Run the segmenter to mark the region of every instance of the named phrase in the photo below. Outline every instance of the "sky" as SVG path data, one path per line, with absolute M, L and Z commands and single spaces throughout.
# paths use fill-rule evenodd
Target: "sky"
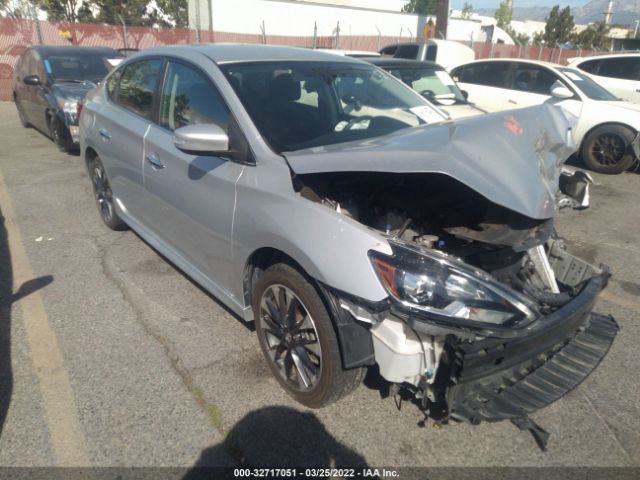
M 561 8 L 567 6 L 575 7 L 576 6 L 582 6 L 590 2 L 588 0 L 513 0 L 514 6 L 521 7 L 552 7 L 559 4 Z M 474 8 L 496 8 L 500 5 L 500 0 L 466 0 L 472 4 Z M 450 8 L 461 9 L 465 2 L 465 0 L 450 0 Z

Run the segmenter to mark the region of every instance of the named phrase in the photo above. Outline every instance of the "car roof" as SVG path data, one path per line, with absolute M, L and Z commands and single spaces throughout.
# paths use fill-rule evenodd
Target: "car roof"
M 219 64 L 241 62 L 286 61 L 318 61 L 356 63 L 365 63 L 354 58 L 305 48 L 254 44 L 227 44 L 218 43 L 212 44 L 173 45 L 147 49 L 137 54 L 133 55 L 129 58 L 138 57 L 142 55 L 169 55 L 173 53 L 178 55 L 191 56 L 195 53 L 204 55 Z
M 37 45 L 30 48 L 42 54 L 59 54 L 79 52 L 102 53 L 118 56 L 122 55 L 114 49 L 109 47 L 93 47 L 69 46 L 71 45 L 63 46 L 55 46 Z
M 368 62 L 378 66 L 397 67 L 407 66 L 422 67 L 431 67 L 441 69 L 445 69 L 435 62 L 429 61 L 420 61 L 408 59 L 395 58 L 375 57 L 371 58 L 363 58 Z
M 553 69 L 558 68 L 565 68 L 565 66 L 548 62 L 528 59 L 516 58 L 495 58 L 493 59 L 483 59 L 477 60 L 456 66 L 455 69 L 469 65 L 482 63 L 493 62 L 499 63 L 508 62 L 516 62 L 542 66 Z
M 579 57 L 572 59 L 570 59 L 573 64 L 584 63 L 582 62 L 593 60 L 597 60 L 609 58 L 640 57 L 640 53 L 619 53 L 617 54 L 611 54 L 597 55 L 585 57 Z

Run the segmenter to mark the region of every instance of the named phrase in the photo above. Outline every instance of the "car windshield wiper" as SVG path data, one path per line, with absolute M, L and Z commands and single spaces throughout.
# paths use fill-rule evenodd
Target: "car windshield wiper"
M 85 84 L 86 83 L 94 84 L 95 83 L 89 80 L 88 80 L 68 79 L 65 78 L 61 79 L 55 79 L 55 82 L 75 83 Z

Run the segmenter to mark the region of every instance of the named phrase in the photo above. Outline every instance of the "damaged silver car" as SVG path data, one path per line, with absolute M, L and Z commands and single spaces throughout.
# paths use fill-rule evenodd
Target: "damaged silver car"
M 103 222 L 114 230 L 129 227 L 246 321 L 253 321 L 267 364 L 284 389 L 303 405 L 317 408 L 337 400 L 358 386 L 367 367 L 376 365 L 392 391 L 412 398 L 427 416 L 442 424 L 452 420 L 474 423 L 507 419 L 528 430 L 544 445 L 546 435 L 527 416 L 561 397 L 587 377 L 605 355 L 618 330 L 614 319 L 591 311 L 609 276 L 606 267 L 592 265 L 570 254 L 553 229 L 560 167 L 573 150 L 568 123 L 560 110 L 551 105 L 454 121 L 391 75 L 359 60 L 312 51 L 279 47 L 235 45 L 196 45 L 158 48 L 127 58 L 88 96 L 81 115 L 81 145 Z

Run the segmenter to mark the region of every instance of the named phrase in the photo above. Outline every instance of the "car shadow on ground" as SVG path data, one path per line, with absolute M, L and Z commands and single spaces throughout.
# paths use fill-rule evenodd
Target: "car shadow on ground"
M 220 478 L 220 472 L 211 468 L 222 465 L 229 465 L 229 458 L 233 459 L 233 464 L 240 468 L 298 468 L 302 467 L 325 468 L 367 468 L 367 464 L 363 456 L 335 439 L 325 428 L 315 414 L 281 406 L 272 406 L 251 411 L 235 424 L 225 437 L 224 441 L 203 451 L 193 468 L 186 473 L 182 480 L 199 480 L 205 478 Z
M 8 233 L 5 224 L 5 219 L 0 209 L 0 436 L 2 434 L 13 390 L 13 375 L 11 361 L 11 333 L 12 305 L 21 299 L 53 282 L 53 276 L 48 275 L 36 278 L 23 283 L 17 291 L 13 294 L 13 275 L 11 257 L 8 240 Z

